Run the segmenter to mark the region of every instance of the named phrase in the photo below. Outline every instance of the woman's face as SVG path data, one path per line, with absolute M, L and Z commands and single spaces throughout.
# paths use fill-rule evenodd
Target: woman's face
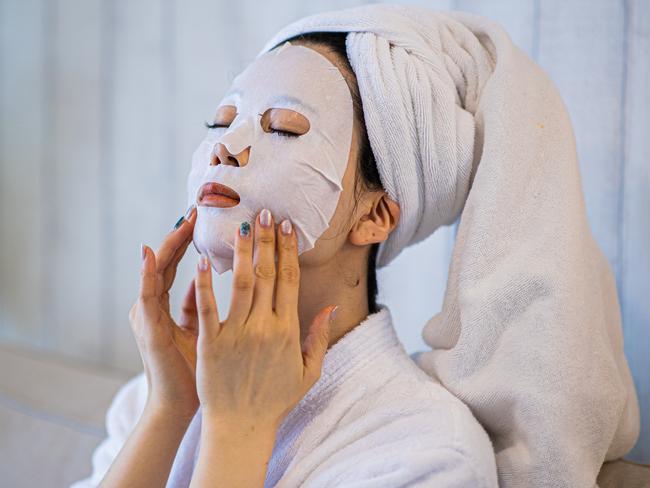
M 352 99 L 346 82 L 335 63 L 336 56 L 320 46 L 309 47 L 287 43 L 258 58 L 236 79 L 218 107 L 212 127 L 194 155 L 188 181 L 188 202 L 197 204 L 198 215 L 193 237 L 196 249 L 208 255 L 214 268 L 220 273 L 232 268 L 234 237 L 242 221 L 253 223 L 261 208 L 270 209 L 277 224 L 286 217 L 291 220 L 297 233 L 301 266 L 318 264 L 331 258 L 345 241 L 352 221 L 350 214 L 353 208 L 359 128 L 353 114 Z

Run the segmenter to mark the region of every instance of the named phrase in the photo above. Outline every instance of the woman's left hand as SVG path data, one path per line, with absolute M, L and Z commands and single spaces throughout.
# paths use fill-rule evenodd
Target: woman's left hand
M 277 429 L 286 415 L 304 396 L 319 378 L 329 339 L 329 318 L 333 305 L 324 308 L 315 317 L 303 345 L 300 344 L 300 326 L 298 312 L 298 296 L 300 276 L 296 231 L 290 227 L 287 235 L 281 231 L 282 225 L 276 226 L 269 211 L 268 226 L 261 225 L 266 210 L 258 214 L 254 228 L 245 236 L 237 231 L 234 256 L 232 298 L 228 317 L 221 323 L 213 292 L 211 268 L 205 256 L 200 256 L 195 280 L 197 305 L 199 318 L 199 335 L 197 347 L 197 390 L 204 416 L 220 425 L 230 425 L 241 422 L 269 429 Z M 275 262 L 276 244 L 278 257 L 277 268 Z

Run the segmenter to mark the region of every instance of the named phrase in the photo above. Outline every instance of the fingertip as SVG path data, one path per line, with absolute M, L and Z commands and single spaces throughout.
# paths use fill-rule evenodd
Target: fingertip
M 210 265 L 207 257 L 205 254 L 201 253 L 198 258 L 198 260 L 197 267 L 199 272 L 205 272 L 209 270 Z
M 185 217 L 186 221 L 192 224 L 194 224 L 196 219 L 197 213 L 197 208 L 194 204 L 188 212 Z
M 247 221 L 242 221 L 237 229 L 237 235 L 240 240 L 245 240 L 250 238 L 251 232 L 251 226 L 249 222 Z
M 329 321 L 331 324 L 335 318 L 338 312 L 339 308 L 339 306 L 338 305 L 334 305 L 334 306 L 330 308 L 329 315 Z
M 149 255 L 149 247 L 141 242 L 141 254 L 143 265 L 143 267 L 146 267 Z

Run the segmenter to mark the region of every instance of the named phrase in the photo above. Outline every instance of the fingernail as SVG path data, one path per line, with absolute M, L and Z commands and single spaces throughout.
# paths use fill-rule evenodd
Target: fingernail
M 247 221 L 243 221 L 240 225 L 239 231 L 241 236 L 244 237 L 248 237 L 250 234 L 250 225 Z
M 260 222 L 262 226 L 266 227 L 270 227 L 271 223 L 271 212 L 267 209 L 266 208 L 261 211 L 260 218 Z
M 185 219 L 185 217 L 183 216 L 181 216 L 174 226 L 173 229 L 174 230 L 176 230 L 182 223 Z
M 209 265 L 207 257 L 203 254 L 200 254 L 199 259 L 198 266 L 201 271 L 207 271 Z
M 292 225 L 290 221 L 286 219 L 282 221 L 281 226 L 281 232 L 286 235 L 290 234 L 292 229 Z
M 187 221 L 190 217 L 195 206 L 194 204 L 193 204 L 189 206 L 184 216 L 184 217 Z
M 144 262 L 144 260 L 146 256 L 146 251 L 145 247 L 143 243 L 141 243 L 141 258 Z
M 338 311 L 338 305 L 334 307 L 335 308 L 331 310 L 329 318 L 330 322 L 334 320 Z

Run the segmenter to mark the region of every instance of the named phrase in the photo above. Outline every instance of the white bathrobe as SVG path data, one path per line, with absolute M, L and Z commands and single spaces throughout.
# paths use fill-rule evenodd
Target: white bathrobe
M 497 487 L 497 472 L 492 444 L 487 434 L 466 405 L 420 369 L 406 352 L 396 335 L 390 310 L 383 304 L 380 311 L 370 315 L 329 349 L 325 357 L 321 376 L 306 395 L 287 416 L 279 427 L 264 486 L 289 487 L 455 487 L 472 488 Z M 92 476 L 73 484 L 70 488 L 86 488 L 98 485 L 137 421 L 143 409 L 147 393 L 146 379 L 141 373 L 124 385 L 115 396 L 106 416 L 107 438 L 99 444 L 92 456 Z M 174 460 L 167 487 L 188 487 L 198 456 L 201 415 L 199 409 L 187 430 Z

